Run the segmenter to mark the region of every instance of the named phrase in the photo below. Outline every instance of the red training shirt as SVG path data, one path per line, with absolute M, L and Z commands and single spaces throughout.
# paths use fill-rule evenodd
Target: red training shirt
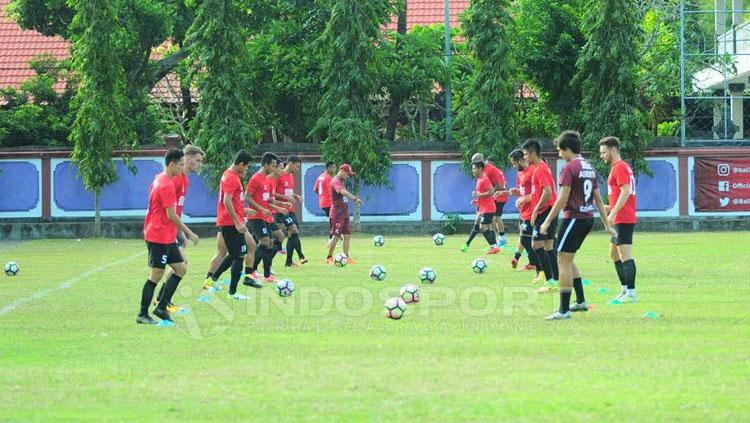
M 248 183 L 246 192 L 249 197 L 253 199 L 257 204 L 270 211 L 270 200 L 272 189 L 272 178 L 259 171 L 253 175 Z M 253 210 L 247 217 L 251 220 L 262 220 L 268 223 L 274 222 L 272 214 L 264 214 L 257 210 Z
M 294 176 L 290 173 L 283 172 L 281 176 L 276 180 L 276 187 L 275 192 L 278 194 L 287 196 L 293 198 L 295 185 Z M 290 212 L 295 212 L 296 210 L 294 203 L 294 200 L 291 201 L 291 206 L 286 209 Z
M 186 195 L 189 184 L 189 179 L 185 173 L 181 173 L 181 174 L 174 178 L 173 182 L 175 186 L 177 202 L 176 205 L 176 214 L 181 217 L 183 212 Z
M 489 179 L 492 184 L 493 188 L 499 189 L 506 186 L 506 181 L 504 173 L 492 163 L 488 162 L 485 163 L 484 174 Z M 496 197 L 494 201 L 498 202 L 503 203 L 507 202 L 509 198 L 507 194 L 506 194 Z
M 535 169 L 534 165 L 530 165 L 518 172 L 517 179 L 517 186 L 520 192 L 520 196 L 523 196 L 531 194 L 532 188 L 531 179 Z M 530 220 L 533 210 L 533 201 L 528 201 L 521 205 L 519 213 L 522 220 Z
M 178 228 L 169 218 L 165 209 L 176 206 L 176 192 L 173 178 L 162 172 L 156 176 L 149 189 L 149 208 L 144 223 L 144 239 L 149 242 L 161 244 L 171 244 L 176 242 Z
M 240 174 L 234 171 L 230 168 L 223 173 L 220 184 L 217 209 L 217 217 L 216 226 L 233 226 L 235 225 L 224 205 L 223 200 L 225 196 L 230 196 L 234 211 L 241 222 L 244 222 L 244 199 L 242 183 L 240 178 Z
M 551 194 L 549 199 L 545 205 L 539 209 L 539 214 L 543 213 L 553 205 L 557 197 L 554 180 L 549 167 L 544 161 L 540 161 L 536 166 L 531 178 L 532 190 L 532 211 L 540 201 L 544 187 L 550 187 Z
M 620 160 L 613 164 L 608 179 L 608 194 L 610 207 L 614 207 L 620 195 L 622 185 L 629 184 L 631 193 L 623 208 L 619 211 L 615 217 L 614 222 L 616 224 L 624 223 L 629 224 L 634 224 L 637 222 L 636 211 L 637 206 L 634 175 L 630 166 L 624 160 Z
M 332 177 L 329 173 L 325 172 L 317 178 L 314 188 L 314 192 L 318 193 L 319 207 L 322 209 L 327 207 L 331 207 L 332 202 L 331 197 L 331 193 L 330 186 Z
M 495 200 L 490 196 L 486 197 L 478 197 L 477 200 L 478 211 L 483 214 L 488 213 L 496 213 L 496 207 Z M 493 186 L 491 181 L 488 177 L 484 176 L 477 179 L 475 187 L 475 191 L 479 193 L 485 193 L 489 191 Z

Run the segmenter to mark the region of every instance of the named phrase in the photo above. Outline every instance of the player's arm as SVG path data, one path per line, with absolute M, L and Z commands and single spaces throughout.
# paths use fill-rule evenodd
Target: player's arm
M 354 195 L 350 193 L 345 189 L 347 188 L 342 188 L 336 191 L 343 196 L 356 202 L 360 204 L 362 203 L 362 201 L 359 197 Z
M 290 203 L 277 200 L 276 200 L 272 202 L 269 202 L 269 206 L 271 209 L 277 213 L 280 213 L 285 215 L 289 214 L 288 213 L 287 207 L 291 204 Z
M 609 221 L 613 222 L 615 217 L 620 210 L 624 207 L 628 200 L 631 194 L 630 183 L 625 183 L 627 184 L 620 185 L 620 195 L 616 203 L 610 206 Z
M 493 187 L 491 185 L 486 192 L 477 192 L 476 195 L 479 198 L 491 197 L 494 196 L 495 191 Z
M 594 201 L 599 211 L 600 217 L 604 226 L 605 230 L 617 238 L 617 233 L 615 229 L 611 225 L 609 221 L 611 214 L 608 218 L 606 207 L 603 202 L 600 191 L 598 188 L 593 189 Z
M 534 225 L 537 217 L 541 208 L 545 205 L 551 196 L 551 190 L 550 186 L 544 186 L 542 189 L 542 193 L 540 199 L 534 208 L 532 212 L 530 223 Z
M 256 210 L 261 213 L 266 215 L 270 215 L 271 211 L 262 206 L 255 201 L 252 197 L 252 195 L 248 195 L 247 198 L 248 205 L 253 209 Z
M 180 218 L 177 214 L 174 206 L 165 208 L 167 215 L 171 222 L 177 226 L 178 230 L 184 232 L 188 239 L 192 241 L 194 245 L 198 244 L 199 240 L 198 236 L 194 233 L 182 222 Z
M 231 219 L 234 223 L 236 228 L 240 233 L 244 233 L 247 229 L 245 225 L 239 218 L 234 208 L 230 194 L 225 193 L 222 201 L 225 208 Z
M 570 186 L 562 185 L 559 194 L 549 213 L 547 217 L 540 227 L 540 232 L 546 235 L 547 229 L 554 219 L 556 219 L 558 214 L 563 208 L 567 201 L 570 195 L 571 190 Z M 550 187 L 545 187 L 546 190 Z

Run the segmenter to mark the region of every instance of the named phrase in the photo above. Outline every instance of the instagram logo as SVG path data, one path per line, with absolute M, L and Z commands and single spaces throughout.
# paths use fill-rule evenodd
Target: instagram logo
M 730 166 L 727 164 L 719 164 L 717 167 L 717 172 L 718 176 L 728 176 L 730 173 Z

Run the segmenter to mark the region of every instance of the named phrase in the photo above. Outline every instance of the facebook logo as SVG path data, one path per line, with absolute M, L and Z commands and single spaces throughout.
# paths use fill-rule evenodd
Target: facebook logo
M 719 192 L 728 192 L 729 190 L 729 181 L 719 181 L 718 184 L 718 188 Z

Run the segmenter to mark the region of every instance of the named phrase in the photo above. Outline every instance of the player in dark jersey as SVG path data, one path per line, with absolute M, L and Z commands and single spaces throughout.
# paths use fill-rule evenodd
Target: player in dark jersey
M 594 210 L 597 208 L 606 231 L 615 234 L 607 219 L 607 212 L 602 200 L 598 186 L 598 176 L 592 165 L 581 156 L 581 139 L 577 131 L 564 131 L 555 141 L 559 156 L 567 162 L 561 173 L 559 184 L 560 188 L 559 195 L 546 219 L 540 224 L 540 233 L 546 234 L 560 210 L 563 210 L 563 220 L 559 230 L 557 250 L 558 254 L 560 293 L 560 305 L 559 310 L 547 317 L 547 320 L 571 319 L 571 311 L 588 311 L 588 306 L 585 299 L 580 271 L 574 262 L 575 256 L 594 224 Z M 572 308 L 570 304 L 571 291 L 574 287 L 576 294 L 576 303 Z
M 173 180 L 182 173 L 184 156 L 183 150 L 173 149 L 168 151 L 165 157 L 165 170 L 156 176 L 149 189 L 149 207 L 144 222 L 144 238 L 146 242 L 149 255 L 148 259 L 150 274 L 142 289 L 140 310 L 136 321 L 140 324 L 156 324 L 157 322 L 148 315 L 148 308 L 151 303 L 156 286 L 162 279 L 166 265 L 170 266 L 174 272 L 167 281 L 165 290 L 153 313 L 165 322 L 173 322 L 166 308 L 187 270 L 186 264 L 177 246 L 177 236 L 178 230 L 182 231 L 196 246 L 200 239 L 181 220 L 176 211 L 177 199 L 175 186 Z
M 326 260 L 326 264 L 333 264 L 333 253 L 340 236 L 343 237 L 343 252 L 349 259 L 349 264 L 355 264 L 354 260 L 350 257 L 349 245 L 350 241 L 351 228 L 348 205 L 348 201 L 352 200 L 361 205 L 362 200 L 358 197 L 348 192 L 345 187 L 345 183 L 348 178 L 356 175 L 349 164 L 342 164 L 339 168 L 337 175 L 331 180 L 331 194 L 332 204 L 330 214 L 331 226 L 333 235 L 329 241 L 329 248 Z
M 636 276 L 636 267 L 632 253 L 633 233 L 637 221 L 636 212 L 636 190 L 634 174 L 628 163 L 621 159 L 619 138 L 614 137 L 606 137 L 599 141 L 600 158 L 611 167 L 610 174 L 608 178 L 609 214 L 610 224 L 614 225 L 618 235 L 611 240 L 610 256 L 613 260 L 622 287 L 619 295 L 608 304 L 623 304 L 636 302 L 635 280 Z

